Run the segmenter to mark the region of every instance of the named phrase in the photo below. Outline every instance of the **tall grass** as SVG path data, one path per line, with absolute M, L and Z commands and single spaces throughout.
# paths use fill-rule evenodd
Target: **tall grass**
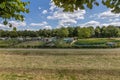
M 0 52 L 0 80 L 119 80 L 120 78 L 120 49 L 1 49 Z

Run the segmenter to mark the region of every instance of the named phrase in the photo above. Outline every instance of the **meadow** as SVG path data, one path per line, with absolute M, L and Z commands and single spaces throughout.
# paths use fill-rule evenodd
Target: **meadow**
M 82 39 L 78 39 L 72 42 L 75 42 L 73 43 L 68 41 L 64 41 L 64 38 L 58 39 L 57 39 L 54 41 L 49 42 L 45 42 L 41 40 L 27 40 L 21 41 L 14 38 L 15 39 L 5 40 L 0 40 L 0 48 L 119 48 L 120 46 L 120 38 L 90 38 Z
M 114 49 L 0 49 L 0 80 L 120 80 L 120 49 L 118 48 Z
M 76 47 L 81 48 L 116 48 L 120 47 L 120 38 L 90 38 L 86 39 L 78 39 L 74 44 Z

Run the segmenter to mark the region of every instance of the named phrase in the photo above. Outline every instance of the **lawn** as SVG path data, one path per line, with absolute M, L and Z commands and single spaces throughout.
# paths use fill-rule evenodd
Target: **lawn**
M 120 50 L 119 48 L 117 49 L 0 49 L 0 80 L 120 80 Z
M 20 43 L 20 41 L 12 39 L 13 40 L 0 40 L 0 48 L 7 48 L 15 45 L 19 43 Z
M 74 44 L 74 45 L 79 47 L 80 48 L 116 48 L 120 47 L 120 38 L 89 38 L 87 39 L 78 39 Z M 111 46 L 111 44 L 112 44 L 112 45 Z
M 118 38 L 90 38 L 86 39 L 79 39 L 76 43 L 76 44 L 83 45 L 95 45 L 106 44 L 108 42 L 113 42 L 120 43 L 120 39 Z

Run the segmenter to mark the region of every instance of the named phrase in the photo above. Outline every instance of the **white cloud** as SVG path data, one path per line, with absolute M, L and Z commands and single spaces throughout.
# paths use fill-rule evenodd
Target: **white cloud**
M 54 11 L 54 10 L 56 7 L 52 1 L 51 0 L 50 6 L 52 7 L 48 8 L 52 11 Z
M 110 23 L 104 23 L 100 25 L 104 26 L 108 26 L 111 25 L 116 26 L 120 26 L 120 22 L 112 22 Z
M 26 22 L 21 22 L 13 21 L 9 21 L 9 23 L 11 23 L 13 27 L 21 27 L 19 26 L 25 27 L 26 26 Z
M 90 21 L 83 24 L 80 24 L 81 27 L 86 27 L 93 26 L 94 27 L 102 25 L 99 23 L 101 22 L 95 21 Z
M 64 26 L 71 25 L 71 23 L 76 24 L 77 22 L 77 21 L 72 19 L 68 19 L 66 20 L 60 20 L 59 23 L 60 26 Z
M 103 18 L 105 22 L 116 22 L 120 21 L 120 13 L 116 14 L 111 12 L 110 8 L 109 10 L 99 13 L 96 14 L 96 13 L 89 16 L 89 18 L 91 18 L 95 20 L 101 20 L 99 19 L 103 20 Z
M 114 18 L 116 19 L 109 19 L 109 22 L 119 22 L 120 20 L 119 18 Z
M 22 27 L 20 26 L 25 27 L 26 26 L 26 22 L 22 22 L 12 21 L 8 21 L 8 25 L 5 25 L 1 23 L 0 26 L 0 28 L 9 28 L 9 23 L 12 24 L 13 27 Z
M 47 25 L 42 28 L 44 29 L 52 29 L 52 27 L 48 25 Z
M 6 30 L 10 30 L 10 27 L 7 25 L 3 25 L 5 24 L 0 23 L 0 29 Z
M 85 10 L 78 10 L 74 12 L 63 12 L 63 9 L 62 8 L 58 8 L 57 5 L 56 7 L 52 1 L 50 4 L 51 7 L 49 8 L 51 15 L 47 16 L 47 19 L 51 20 L 55 20 L 58 21 L 58 26 L 65 26 L 73 24 L 77 24 L 77 21 L 85 18 L 84 17 L 84 16 L 86 12 Z
M 103 12 L 99 14 L 98 13 L 98 18 L 104 19 L 107 18 L 116 18 L 120 17 L 120 14 L 116 14 L 111 12 L 111 10 L 109 10 L 104 12 Z
M 0 28 L 2 28 L 7 27 L 5 25 L 1 24 L 0 23 Z
M 47 10 L 42 10 L 44 11 L 41 13 L 46 14 L 49 12 Z
M 51 29 L 53 28 L 49 25 L 48 24 L 46 21 L 44 21 L 40 23 L 31 23 L 30 26 L 33 27 L 39 27 L 43 29 Z
M 116 22 L 113 22 L 103 23 L 96 21 L 90 21 L 83 24 L 80 24 L 81 27 L 85 27 L 94 26 L 92 27 L 101 26 L 99 27 L 112 25 L 115 26 L 120 26 L 120 21 Z
M 45 21 L 41 23 L 31 23 L 30 26 L 43 26 L 49 24 Z

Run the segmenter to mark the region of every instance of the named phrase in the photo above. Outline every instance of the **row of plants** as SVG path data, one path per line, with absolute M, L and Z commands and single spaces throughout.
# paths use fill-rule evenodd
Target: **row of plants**
M 94 38 L 92 39 L 80 39 L 76 41 L 76 42 L 72 44 L 64 41 L 61 39 L 48 43 L 47 43 L 40 41 L 21 41 L 13 39 L 14 40 L 0 40 L 0 48 L 115 48 L 120 47 L 120 40 L 118 39 L 111 39 L 103 38 L 97 39 L 99 38 Z

